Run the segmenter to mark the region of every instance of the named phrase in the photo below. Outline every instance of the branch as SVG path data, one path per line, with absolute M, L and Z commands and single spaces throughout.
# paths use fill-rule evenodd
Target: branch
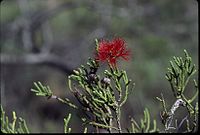
M 53 67 L 58 69 L 68 74 L 71 74 L 72 72 L 72 68 L 69 67 L 69 65 L 67 65 L 65 61 L 61 60 L 61 58 L 52 54 L 46 53 L 42 53 L 44 54 L 31 54 L 17 55 L 1 54 L 0 55 L 0 63 L 3 65 L 19 65 L 23 64 L 38 65 L 45 65 Z

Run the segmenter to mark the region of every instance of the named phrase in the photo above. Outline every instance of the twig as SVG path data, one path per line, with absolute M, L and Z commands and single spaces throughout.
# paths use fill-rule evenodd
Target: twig
M 0 54 L 0 63 L 4 65 L 10 65 L 14 64 L 17 65 L 24 64 L 37 65 L 41 64 L 42 65 L 46 65 L 51 66 L 55 68 L 59 69 L 64 72 L 68 74 L 70 74 L 72 73 L 72 69 L 65 63 L 67 62 L 62 61 L 59 57 L 52 54 L 47 53 L 39 54 L 35 54 L 31 53 L 33 54 L 16 55 L 2 54 Z
M 119 104 L 118 107 L 116 109 L 116 115 L 117 125 L 119 133 L 123 133 L 122 132 L 121 126 L 120 119 L 121 112 Z

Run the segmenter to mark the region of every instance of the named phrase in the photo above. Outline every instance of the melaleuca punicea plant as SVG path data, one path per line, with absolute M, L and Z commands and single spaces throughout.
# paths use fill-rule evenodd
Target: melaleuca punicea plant
M 100 132 L 101 129 L 104 129 L 111 133 L 116 132 L 122 133 L 121 121 L 121 108 L 127 100 L 129 92 L 135 84 L 128 78 L 126 71 L 118 69 L 117 62 L 120 59 L 128 60 L 130 56 L 130 51 L 126 47 L 125 41 L 121 38 L 117 38 L 111 41 L 107 41 L 103 40 L 99 41 L 96 40 L 96 54 L 93 59 L 89 58 L 87 65 L 81 65 L 81 67 L 73 71 L 73 72 L 68 78 L 68 83 L 70 90 L 78 101 L 82 107 L 79 107 L 73 103 L 67 98 L 56 97 L 48 86 L 44 86 L 41 82 L 34 83 L 35 88 L 30 90 L 38 96 L 45 96 L 49 99 L 56 99 L 61 102 L 64 103 L 73 108 L 82 110 L 86 112 L 86 116 L 82 119 L 84 123 L 85 127 L 84 132 L 87 132 L 87 126 L 91 126 L 95 127 L 96 132 Z M 106 62 L 108 65 L 108 69 L 105 70 L 102 77 L 98 74 L 98 69 L 100 68 L 101 62 Z M 71 132 L 71 128 L 68 128 L 68 124 L 71 117 L 71 113 L 67 118 L 64 119 L 65 124 L 64 127 L 64 132 L 67 133 Z
M 75 109 L 80 109 L 85 112 L 85 116 L 82 120 L 85 127 L 83 132 L 87 134 L 89 125 L 94 126 L 96 133 L 101 132 L 101 128 L 107 130 L 109 133 L 118 132 L 120 133 L 125 132 L 122 128 L 121 123 L 121 108 L 126 102 L 130 91 L 135 84 L 128 78 L 126 71 L 118 69 L 117 62 L 120 59 L 129 60 L 130 55 L 130 51 L 126 47 L 125 40 L 118 38 L 111 41 L 107 41 L 103 40 L 99 41 L 96 40 L 96 54 L 94 58 L 89 58 L 89 59 L 86 65 L 81 65 L 79 69 L 73 70 L 73 74 L 68 77 L 68 83 L 70 90 L 79 102 L 81 106 L 79 107 L 73 103 L 67 98 L 62 98 L 55 96 L 48 86 L 44 86 L 39 82 L 34 84 L 36 88 L 31 90 L 39 96 L 44 96 L 55 99 Z M 197 83 L 194 79 L 194 84 L 196 91 L 193 97 L 189 99 L 185 96 L 184 91 L 189 80 L 192 75 L 196 72 L 195 65 L 192 65 L 192 59 L 184 49 L 185 55 L 185 60 L 181 57 L 174 57 L 174 61 L 170 61 L 170 68 L 168 68 L 168 72 L 166 75 L 167 80 L 169 81 L 173 92 L 174 93 L 175 101 L 171 108 L 167 109 L 165 100 L 161 93 L 161 98 L 156 97 L 162 104 L 164 110 L 162 111 L 161 115 L 162 122 L 164 126 L 164 130 L 158 129 L 156 120 L 151 121 L 150 116 L 149 110 L 145 107 L 144 114 L 144 118 L 140 118 L 140 122 L 136 122 L 133 118 L 130 119 L 131 123 L 130 129 L 126 127 L 126 132 L 131 133 L 142 133 L 165 132 L 180 132 L 180 128 L 182 128 L 183 124 L 186 123 L 186 131 L 182 132 L 193 132 L 197 131 L 198 121 L 198 104 L 197 100 L 198 94 L 198 88 Z M 188 115 L 184 118 L 178 124 L 177 120 L 178 119 L 174 120 L 175 112 L 180 106 L 186 107 L 188 111 Z M 64 133 L 70 133 L 72 128 L 68 128 L 69 121 L 71 117 L 70 113 L 67 118 L 64 118 Z M 103 62 L 107 63 L 108 67 L 103 73 L 103 76 L 100 76 L 98 71 L 101 66 L 102 61 Z
M 130 51 L 126 49 L 125 43 L 123 39 L 117 38 L 112 41 L 107 41 L 103 40 L 99 42 L 96 40 L 96 51 L 97 51 L 95 59 L 90 58 L 88 64 L 87 62 L 87 67 L 83 65 L 76 70 L 75 69 L 73 74 L 69 76 L 69 87 L 72 92 L 77 99 L 81 104 L 84 110 L 88 112 L 88 115 L 92 116 L 88 119 L 87 119 L 85 123 L 96 127 L 96 132 L 99 132 L 98 129 L 103 128 L 107 130 L 111 133 L 114 130 L 120 133 L 122 132 L 120 120 L 121 112 L 121 108 L 127 100 L 128 95 L 130 90 L 134 85 L 128 77 L 126 71 L 118 69 L 117 62 L 118 59 L 121 58 L 128 60 L 129 54 Z M 100 67 L 100 62 L 107 62 L 108 64 L 109 70 L 105 70 L 103 76 L 98 75 L 98 70 Z
M 1 129 L 2 133 L 14 134 L 19 133 L 29 133 L 29 129 L 27 127 L 26 122 L 23 118 L 19 117 L 18 118 L 15 111 L 12 112 L 12 121 L 10 120 L 9 119 L 4 110 L 2 106 L 1 107 Z
M 185 122 L 186 130 L 182 132 L 196 132 L 198 128 L 198 87 L 197 83 L 195 79 L 193 81 L 195 92 L 195 93 L 192 97 L 188 97 L 185 94 L 186 87 L 191 77 L 196 73 L 195 64 L 192 64 L 192 58 L 191 58 L 186 50 L 184 50 L 185 57 L 184 58 L 180 57 L 173 57 L 173 61 L 170 61 L 170 68 L 168 68 L 168 73 L 166 73 L 166 78 L 169 82 L 175 99 L 174 103 L 169 110 L 170 111 L 167 110 L 166 103 L 164 99 L 163 94 L 161 94 L 161 98 L 157 97 L 156 97 L 162 104 L 164 110 L 161 113 L 161 118 L 165 128 L 165 132 L 179 132 L 180 128 L 182 128 Z M 178 124 L 178 120 L 173 118 L 176 116 L 175 111 L 181 106 L 187 109 L 187 114 Z M 189 91 L 193 90 L 190 87 Z
M 117 64 L 117 62 L 121 59 L 128 61 L 130 57 L 130 50 L 126 49 L 126 44 L 124 40 L 120 38 L 117 38 L 111 41 L 101 40 L 100 41 L 96 40 L 96 50 L 94 58 L 89 58 L 88 62 L 84 65 L 81 65 L 80 68 L 73 70 L 73 73 L 68 78 L 67 83 L 71 92 L 80 104 L 78 106 L 67 98 L 59 97 L 55 95 L 49 86 L 45 86 L 40 82 L 34 82 L 34 88 L 30 90 L 38 96 L 43 96 L 48 98 L 46 99 L 55 99 L 75 109 L 78 109 L 85 112 L 85 116 L 81 118 L 84 128 L 83 133 L 90 132 L 88 127 L 93 127 L 94 131 L 91 131 L 98 133 L 106 131 L 110 133 L 120 133 L 124 132 L 133 133 L 144 133 L 163 132 L 167 133 L 176 132 L 196 132 L 198 129 L 198 84 L 194 79 L 194 88 L 196 91 L 192 97 L 188 97 L 185 93 L 186 87 L 191 77 L 196 72 L 195 65 L 192 65 L 192 59 L 188 54 L 186 50 L 184 50 L 185 56 L 184 58 L 180 57 L 173 57 L 173 61 L 170 61 L 170 68 L 168 68 L 168 73 L 166 74 L 166 78 L 169 82 L 174 96 L 174 102 L 171 106 L 167 104 L 162 93 L 161 92 L 161 97 L 155 97 L 161 102 L 163 109 L 160 114 L 164 129 L 158 129 L 156 119 L 151 120 L 149 109 L 145 108 L 144 111 L 144 117 L 139 119 L 139 122 L 132 118 L 129 119 L 131 124 L 129 128 L 123 129 L 121 123 L 121 115 L 122 107 L 127 101 L 129 95 L 135 84 L 129 79 L 125 70 L 120 70 Z M 13 122 L 9 124 L 8 117 L 5 117 L 5 112 L 1 108 L 1 130 L 5 133 L 28 133 L 29 131 L 24 120 L 20 118 L 19 124 L 19 128 L 16 128 L 16 115 L 13 111 Z M 64 119 L 64 125 L 63 129 L 64 133 L 71 133 L 70 122 L 72 116 L 70 112 Z M 180 120 L 176 119 L 176 112 L 180 107 L 184 107 L 187 111 L 187 115 Z M 102 63 L 106 63 L 107 67 L 101 75 L 100 70 Z
M 144 114 L 144 118 L 141 118 L 140 120 L 140 124 L 138 124 L 132 117 L 131 120 L 131 128 L 129 129 L 128 130 L 129 133 L 157 133 L 159 132 L 159 128 L 158 130 L 155 118 L 153 121 L 153 126 L 151 129 L 151 123 L 149 110 L 146 108 L 145 107 Z

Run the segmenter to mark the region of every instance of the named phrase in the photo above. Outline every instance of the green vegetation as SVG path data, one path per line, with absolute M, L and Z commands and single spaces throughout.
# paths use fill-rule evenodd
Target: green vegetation
M 82 63 L 89 72 L 90 66 L 86 64 L 89 57 L 93 58 L 95 51 L 95 38 L 99 39 L 109 39 L 115 37 L 123 37 L 131 51 L 131 57 L 129 62 L 120 62 L 118 66 L 119 74 L 125 70 L 129 80 L 132 80 L 128 86 L 128 90 L 126 95 L 125 84 L 123 77 L 119 80 L 123 92 L 120 104 L 124 101 L 120 109 L 121 113 L 121 118 L 122 132 L 138 132 L 149 127 L 144 123 L 147 112 L 143 115 L 144 110 L 148 108 L 150 119 L 149 131 L 154 131 L 154 120 L 156 120 L 156 129 L 160 129 L 159 132 L 166 132 L 175 132 L 176 128 L 180 126 L 183 128 L 177 128 L 177 132 L 183 132 L 194 131 L 193 127 L 199 123 L 194 119 L 198 119 L 198 84 L 198 73 L 199 69 L 198 64 L 198 2 L 195 0 L 150 0 L 146 1 L 142 0 L 99 0 L 95 1 L 87 0 L 48 0 L 44 1 L 34 0 L 2 0 L 0 7 L 0 27 L 1 25 L 0 47 L 1 103 L 11 120 L 13 109 L 20 116 L 27 120 L 29 131 L 35 133 L 63 133 L 64 118 L 68 119 L 67 115 L 71 113 L 71 118 L 68 126 L 65 131 L 71 128 L 71 133 L 76 132 L 95 132 L 93 125 L 104 124 L 99 126 L 105 126 L 104 122 L 89 121 L 81 109 L 82 107 L 74 96 L 73 91 L 78 87 L 79 92 L 84 95 L 86 94 L 79 81 L 71 77 L 71 91 L 68 86 L 68 76 L 72 75 L 76 75 L 73 70 L 79 71 L 79 68 L 84 72 L 81 66 Z M 105 93 L 100 94 L 93 92 L 92 97 L 94 93 L 95 98 L 87 97 L 87 100 L 95 100 L 100 105 L 107 101 L 111 104 L 113 99 L 108 101 L 109 94 Z M 104 63 L 99 66 L 98 74 L 101 80 L 107 74 L 103 71 L 107 71 L 112 74 L 109 68 Z M 174 104 L 178 106 L 173 116 L 168 118 L 167 116 Z M 131 119 L 134 119 L 138 126 L 134 125 L 136 130 L 131 130 Z M 113 126 L 117 128 L 116 121 L 115 111 L 111 109 L 112 114 L 114 115 Z M 186 59 L 186 54 L 182 57 L 184 48 L 190 56 Z M 115 81 L 111 79 L 111 86 L 115 88 Z M 185 68 L 182 64 L 189 68 L 190 76 Z M 115 91 L 116 101 L 118 98 L 118 91 Z M 192 58 L 193 64 L 189 62 L 190 57 Z M 132 88 L 133 81 L 135 83 L 133 91 Z M 165 72 L 167 72 L 167 80 L 165 77 Z M 187 130 L 185 130 L 186 125 L 189 125 Z M 102 129 L 107 131 L 111 127 L 108 128 Z M 163 101 L 165 105 L 165 110 L 163 107 Z M 142 125 L 140 119 L 144 120 Z M 119 131 L 112 128 L 112 131 Z M 182 60 L 177 56 L 181 56 Z M 29 92 L 31 88 L 33 92 Z M 174 60 L 172 56 L 176 57 Z

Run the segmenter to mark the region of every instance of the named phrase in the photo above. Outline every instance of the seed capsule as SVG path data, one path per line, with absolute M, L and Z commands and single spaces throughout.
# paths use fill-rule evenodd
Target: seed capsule
M 107 88 L 108 85 L 110 85 L 111 81 L 109 78 L 104 77 L 101 81 L 102 86 L 106 88 Z

